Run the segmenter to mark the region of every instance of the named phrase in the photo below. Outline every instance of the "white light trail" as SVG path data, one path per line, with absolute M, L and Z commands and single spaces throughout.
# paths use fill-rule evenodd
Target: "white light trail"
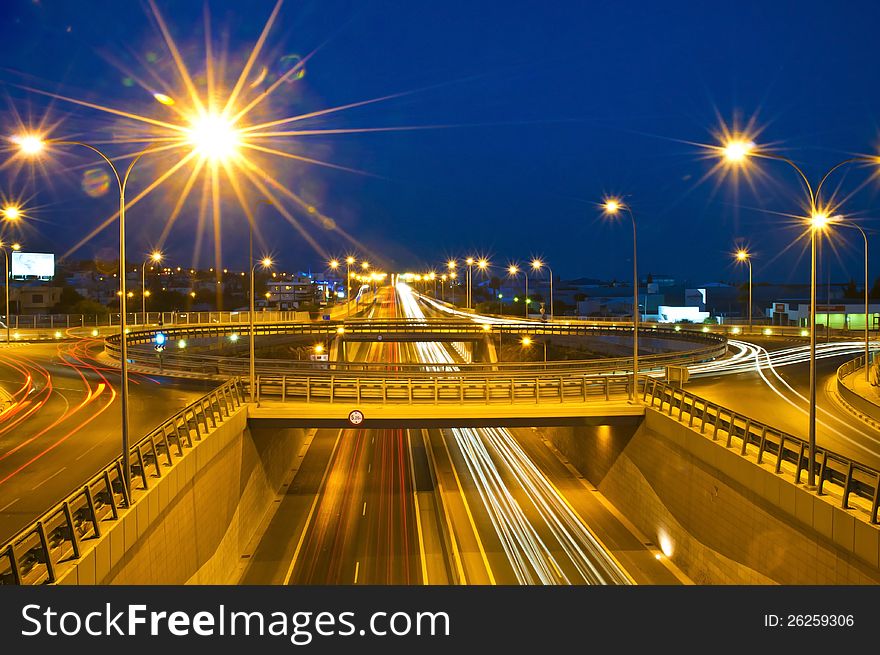
M 455 428 L 450 431 L 464 460 L 504 551 L 520 584 L 571 584 L 572 580 L 563 572 L 558 553 L 554 553 L 539 533 L 544 527 L 559 545 L 563 554 L 582 580 L 591 584 L 631 584 L 631 580 L 608 553 L 552 484 L 522 449 L 510 432 L 503 428 Z M 437 342 L 413 343 L 418 358 L 422 363 L 439 364 L 434 370 L 458 370 L 450 352 Z M 406 317 L 417 320 L 425 317 L 410 287 L 403 283 L 397 283 L 396 288 L 401 307 Z M 529 518 L 528 513 L 536 513 L 540 519 L 540 525 Z M 489 319 L 484 322 L 520 322 L 500 319 Z

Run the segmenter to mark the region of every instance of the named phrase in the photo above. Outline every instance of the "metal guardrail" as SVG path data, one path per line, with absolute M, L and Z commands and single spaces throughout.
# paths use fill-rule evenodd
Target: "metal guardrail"
M 462 404 L 466 403 L 497 404 L 560 402 L 583 402 L 628 396 L 631 375 L 603 376 L 563 375 L 551 376 L 475 376 L 441 372 L 419 376 L 393 377 L 350 377 L 333 375 L 321 376 L 257 376 L 257 400 L 278 396 L 281 401 L 328 402 L 358 402 L 424 404 Z
M 468 321 L 395 320 L 391 321 L 357 321 L 263 325 L 254 326 L 256 336 L 302 335 L 319 337 L 326 340 L 338 337 L 340 327 L 344 335 L 359 334 L 381 335 L 390 334 L 462 334 L 481 336 L 496 334 L 503 340 L 504 335 L 591 336 L 607 336 L 624 337 L 631 335 L 632 327 L 528 323 L 494 326 L 487 332 L 478 324 Z M 247 328 L 239 330 L 232 326 L 208 325 L 189 328 L 161 329 L 170 344 L 162 354 L 162 366 L 174 370 L 213 375 L 246 375 L 247 362 L 241 359 L 204 354 L 190 355 L 176 349 L 177 340 L 183 339 L 190 346 L 193 340 L 207 340 L 237 335 L 240 344 L 249 333 Z M 644 370 L 659 368 L 666 365 L 701 362 L 716 358 L 726 353 L 727 343 L 724 336 L 659 328 L 639 329 L 642 337 L 702 343 L 702 347 L 670 352 L 644 355 L 639 359 Z M 462 363 L 455 366 L 463 372 L 577 372 L 581 374 L 623 372 L 632 368 L 631 357 L 541 362 Z M 435 369 L 436 365 L 427 364 L 330 362 L 298 362 L 287 359 L 256 359 L 256 368 L 263 373 L 293 374 L 318 369 L 328 369 L 338 372 L 381 373 L 386 374 L 419 373 Z M 157 330 L 133 331 L 129 336 L 129 361 L 156 367 L 159 360 L 152 347 Z M 114 358 L 119 359 L 119 335 L 105 339 L 105 351 Z M 146 349 L 137 347 L 150 344 Z
M 643 400 L 650 406 L 666 412 L 671 417 L 676 409 L 678 420 L 682 422 L 687 415 L 687 425 L 692 428 L 697 427 L 702 435 L 709 432 L 713 441 L 724 440 L 726 448 L 738 448 L 741 455 L 754 458 L 758 465 L 769 459 L 773 463 L 775 473 L 789 476 L 794 484 L 800 484 L 803 472 L 809 472 L 810 462 L 809 445 L 807 441 L 656 379 L 646 377 L 643 382 Z M 871 523 L 877 525 L 880 500 L 880 471 L 825 448 L 817 446 L 813 463 L 820 495 L 833 491 L 840 499 L 840 506 L 845 509 L 859 509 L 867 512 Z M 854 506 L 850 501 L 853 497 L 857 501 Z
M 24 584 L 31 585 L 56 582 L 58 564 L 80 558 L 83 541 L 100 537 L 105 522 L 117 520 L 121 509 L 131 507 L 123 482 L 122 457 L 114 461 L 0 547 L 0 584 Z M 163 468 L 171 465 L 213 428 L 230 416 L 232 410 L 241 406 L 244 401 L 242 386 L 238 379 L 227 382 L 178 412 L 131 447 L 129 453 L 134 493 L 146 491 L 151 486 L 150 479 L 163 477 Z

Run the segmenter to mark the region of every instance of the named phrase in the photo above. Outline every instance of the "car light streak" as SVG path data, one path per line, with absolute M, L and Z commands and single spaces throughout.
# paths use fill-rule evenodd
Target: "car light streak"
M 583 523 L 547 478 L 524 452 L 510 432 L 503 428 L 454 428 L 447 431 L 453 438 L 469 472 L 508 560 L 520 584 L 571 584 L 574 580 L 563 571 L 574 569 L 581 581 L 591 584 L 631 584 L 631 580 Z M 412 344 L 420 362 L 431 365 L 426 370 L 441 371 L 456 371 L 455 361 L 448 349 L 435 342 L 419 342 Z M 419 320 L 425 317 L 411 288 L 399 281 L 396 290 L 405 318 Z M 560 551 L 554 551 L 539 532 L 546 530 L 559 545 L 566 562 L 559 561 Z M 480 317 L 479 321 L 513 323 L 522 322 Z M 539 524 L 529 518 L 528 513 L 536 513 L 540 520 Z M 449 311 L 445 306 L 430 303 L 438 309 Z

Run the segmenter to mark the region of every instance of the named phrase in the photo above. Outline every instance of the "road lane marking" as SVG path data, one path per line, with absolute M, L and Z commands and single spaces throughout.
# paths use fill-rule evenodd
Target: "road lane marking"
M 443 485 L 437 470 L 437 464 L 434 457 L 433 449 L 430 443 L 429 432 L 425 429 L 421 430 L 429 466 L 436 488 L 436 492 L 440 506 L 440 511 L 443 515 L 449 537 L 449 541 L 451 545 L 453 558 L 458 576 L 458 584 L 466 584 L 466 577 L 454 529 L 451 520 L 450 514 L 445 505 Z
M 366 501 L 363 503 L 362 516 L 365 516 L 367 503 L 366 504 Z
M 412 485 L 412 492 L 414 504 L 416 524 L 422 578 L 422 582 L 425 586 L 429 584 L 423 532 L 421 524 L 420 511 L 416 481 L 415 476 L 415 467 L 412 452 L 411 438 L 410 431 L 406 429 L 408 455 L 410 463 L 410 474 Z
M 340 430 L 335 442 L 323 475 L 307 516 L 305 524 L 293 556 L 283 584 L 288 585 L 293 573 L 296 562 L 304 543 L 306 534 L 308 533 L 315 510 L 319 500 L 323 495 L 323 490 L 334 460 L 335 455 L 343 434 L 345 430 Z
M 358 580 L 359 572 L 359 561 L 356 561 L 355 571 L 354 576 L 354 584 L 357 584 Z
M 16 498 L 1 508 L 0 509 L 0 513 L 2 513 L 3 512 L 16 503 L 21 499 L 17 498 Z
M 477 542 L 478 548 L 491 584 L 496 586 L 495 578 L 488 560 L 487 554 L 485 550 L 468 503 L 449 448 L 441 428 L 440 433 L 440 437 L 447 454 L 452 472 L 456 482 L 468 519 Z
M 101 445 L 100 442 L 94 444 L 74 459 L 77 461 L 89 453 L 98 446 Z
M 50 480 L 58 475 L 66 469 L 66 466 L 61 468 L 57 471 L 32 488 L 32 490 L 35 490 Z

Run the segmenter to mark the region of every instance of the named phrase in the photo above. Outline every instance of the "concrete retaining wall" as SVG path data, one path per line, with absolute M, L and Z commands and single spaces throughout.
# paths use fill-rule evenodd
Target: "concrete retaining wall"
M 832 499 L 819 496 L 724 447 L 671 418 L 650 408 L 641 426 L 607 426 L 545 429 L 554 444 L 641 532 L 649 537 L 694 581 L 701 584 L 880 584 L 880 529 L 854 511 L 841 509 Z
M 275 508 L 274 500 L 285 476 L 296 462 L 304 437 L 302 429 L 250 430 L 247 425 L 247 407 L 243 406 L 174 465 L 116 522 L 107 524 L 106 531 L 99 540 L 83 542 L 83 558 L 59 578 L 60 584 L 231 584 L 237 579 L 242 555 L 267 513 Z

